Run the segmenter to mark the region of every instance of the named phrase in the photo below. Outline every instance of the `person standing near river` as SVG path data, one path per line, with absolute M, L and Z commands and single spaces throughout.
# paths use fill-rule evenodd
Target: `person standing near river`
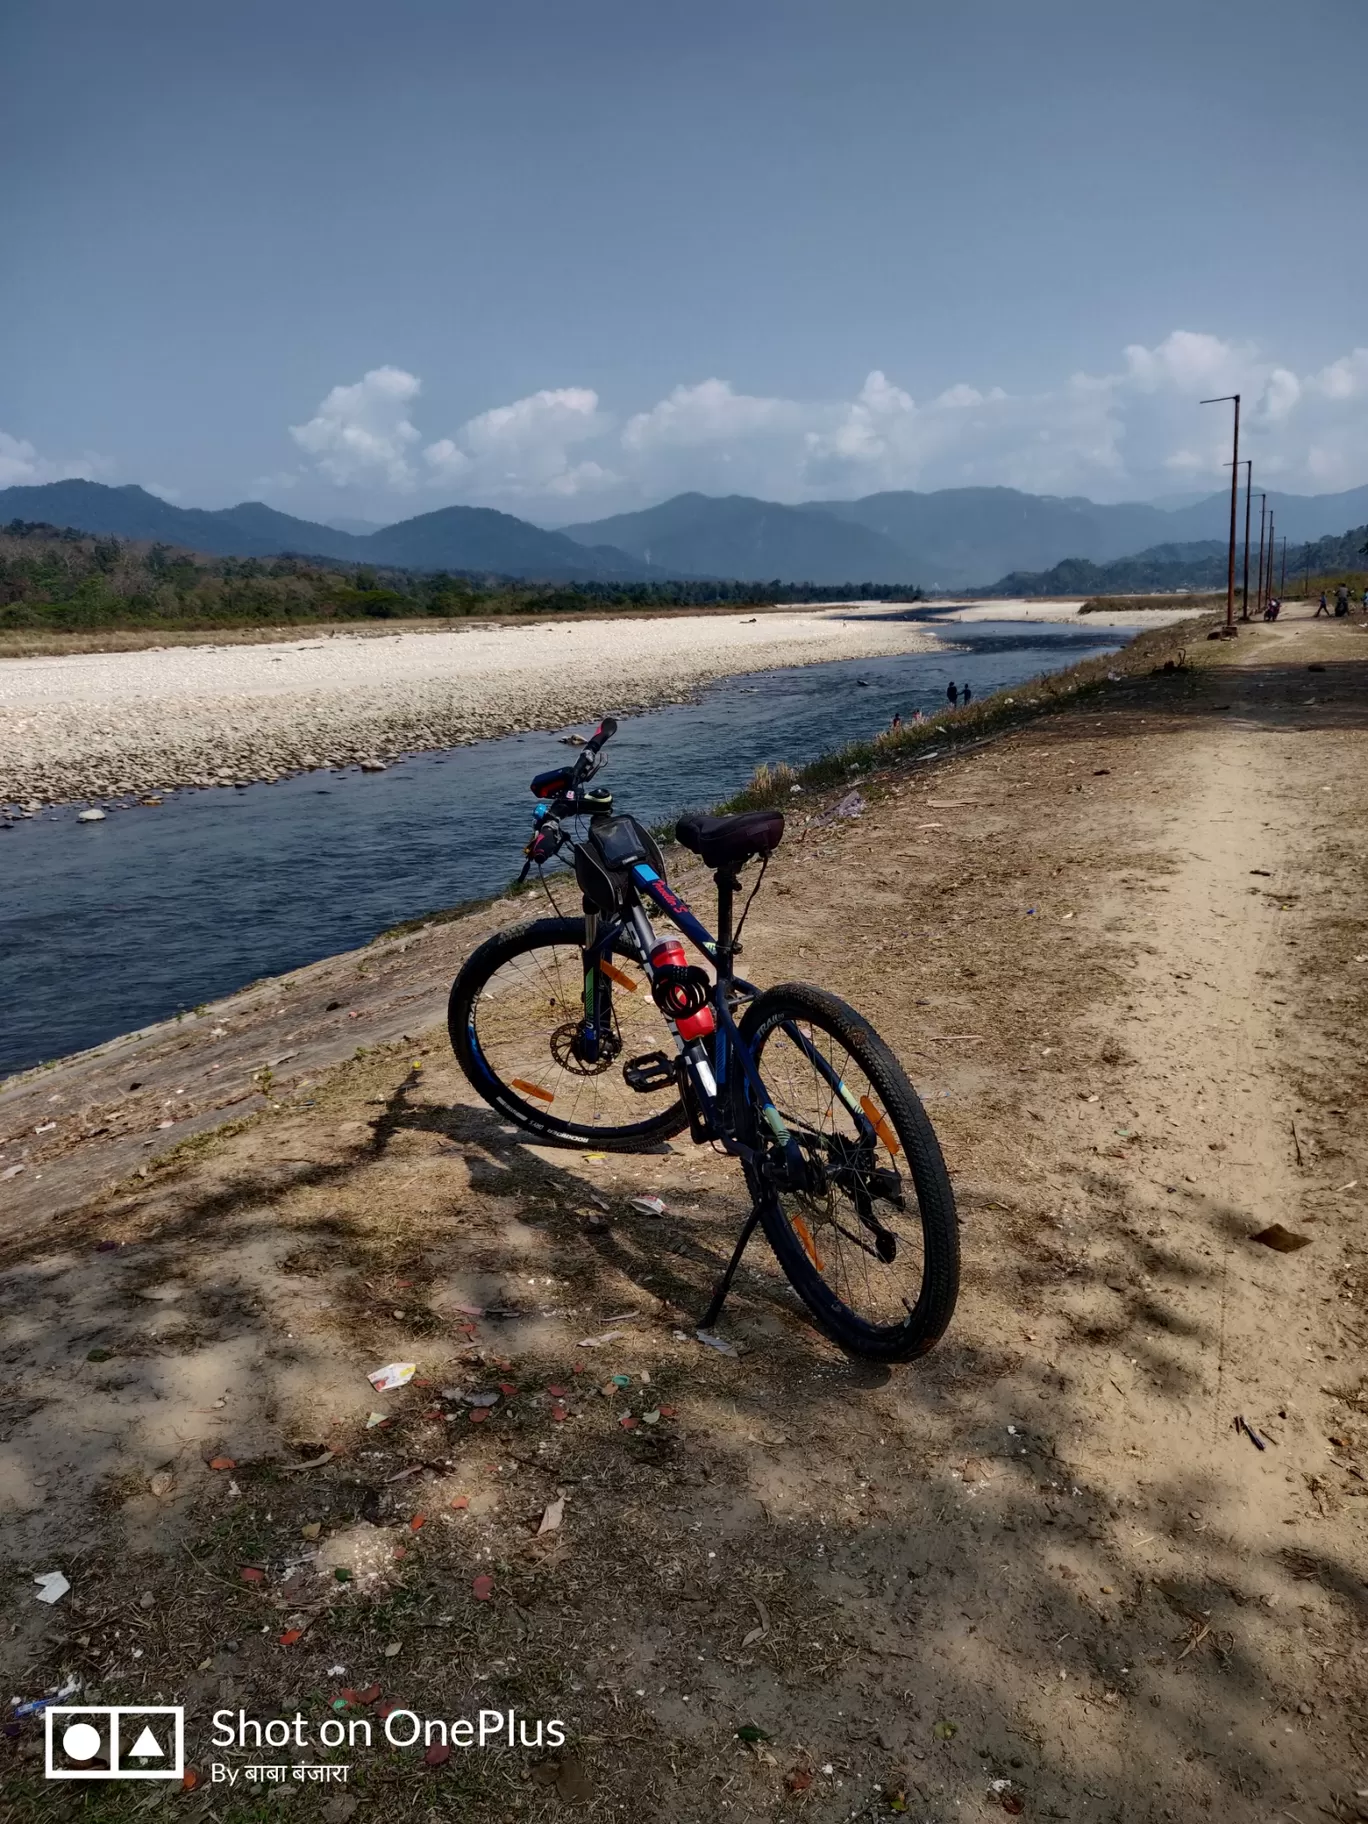
M 952 679 L 947 686 L 946 696 L 951 707 L 954 708 L 958 706 L 959 692 L 955 683 Z
M 967 681 L 962 688 L 961 693 L 961 702 L 962 706 L 968 706 L 972 700 L 972 692 L 970 684 Z

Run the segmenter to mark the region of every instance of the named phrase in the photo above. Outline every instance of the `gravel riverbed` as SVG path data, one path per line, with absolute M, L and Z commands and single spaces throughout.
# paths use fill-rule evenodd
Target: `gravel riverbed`
M 935 650 L 940 642 L 922 626 L 845 611 L 547 623 L 528 626 L 286 640 L 271 644 L 187 647 L 0 660 L 0 803 L 26 807 L 172 789 L 270 780 L 310 767 L 382 764 L 406 752 L 447 747 L 529 729 L 554 729 L 598 715 L 680 701 L 717 677 L 775 667 Z

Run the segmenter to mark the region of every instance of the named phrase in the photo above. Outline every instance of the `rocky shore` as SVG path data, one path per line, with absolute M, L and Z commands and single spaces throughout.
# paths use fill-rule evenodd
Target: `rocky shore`
M 932 650 L 940 643 L 923 626 L 860 616 L 846 610 L 541 625 L 215 647 L 187 647 L 0 661 L 0 804 L 23 814 L 52 804 L 149 795 L 181 787 L 255 783 L 315 767 L 380 766 L 407 752 L 442 748 L 535 728 L 557 728 L 598 714 L 677 702 L 718 677 L 752 670 Z

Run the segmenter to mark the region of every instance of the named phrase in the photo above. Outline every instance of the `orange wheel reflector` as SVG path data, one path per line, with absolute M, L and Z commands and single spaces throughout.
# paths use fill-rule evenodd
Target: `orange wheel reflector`
M 817 1250 L 811 1234 L 803 1218 L 799 1216 L 790 1218 L 792 1227 L 814 1267 L 819 1273 L 824 1272 L 824 1264 Z
M 861 1108 L 890 1152 L 896 1155 L 901 1149 L 901 1145 L 895 1132 L 885 1116 L 867 1096 L 863 1096 L 859 1099 Z
M 624 973 L 609 963 L 603 962 L 599 966 L 603 974 L 611 981 L 617 985 L 631 992 L 637 992 L 638 984 Z
M 515 1078 L 511 1080 L 511 1087 L 548 1104 L 554 1101 L 554 1094 L 543 1087 L 525 1080 Z

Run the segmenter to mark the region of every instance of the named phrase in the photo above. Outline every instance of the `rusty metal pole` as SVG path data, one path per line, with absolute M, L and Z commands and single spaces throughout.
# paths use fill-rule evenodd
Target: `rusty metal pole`
M 1238 496 L 1238 458 L 1240 393 L 1200 401 L 1203 403 L 1233 402 L 1234 412 L 1233 445 L 1231 466 L 1232 470 L 1229 535 L 1226 621 L 1224 631 L 1225 637 L 1234 637 L 1236 633 L 1234 609 L 1236 536 Z
M 1249 621 L 1249 610 L 1248 597 L 1252 482 L 1252 460 L 1246 458 L 1245 465 L 1247 473 L 1246 488 L 1243 562 L 1241 620 L 1245 622 Z
M 1264 613 L 1264 530 L 1268 521 L 1268 494 L 1260 494 L 1259 499 L 1259 614 Z
M 1274 513 L 1270 508 L 1268 523 L 1268 544 L 1266 586 L 1267 595 L 1269 600 L 1273 599 L 1274 562 L 1275 554 Z

